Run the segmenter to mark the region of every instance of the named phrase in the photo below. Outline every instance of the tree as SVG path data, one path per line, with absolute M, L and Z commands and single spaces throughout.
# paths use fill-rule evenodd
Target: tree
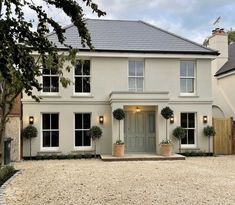
M 124 119 L 125 119 L 125 113 L 123 109 L 119 108 L 113 111 L 113 117 L 117 120 L 119 121 L 119 140 L 116 141 L 116 144 L 123 144 L 123 143 L 120 138 L 120 121 Z
M 229 32 L 228 30 L 228 42 L 229 44 L 233 42 L 235 42 L 235 31 L 233 31 L 232 28 Z
M 22 133 L 22 137 L 23 137 L 30 140 L 30 159 L 31 157 L 31 144 L 32 138 L 38 137 L 37 136 L 38 132 L 36 127 L 33 126 L 33 125 L 29 125 L 23 129 Z
M 177 127 L 173 130 L 173 136 L 177 138 L 179 141 L 179 153 L 181 153 L 181 139 L 185 138 L 186 136 L 186 130 L 183 128 L 179 126 Z
M 48 13 L 44 10 L 42 6 L 38 5 L 32 0 L 0 0 L 0 108 L 1 112 L 0 131 L 0 138 L 1 148 L 3 151 L 3 142 L 5 134 L 5 129 L 9 114 L 16 98 L 23 91 L 37 101 L 41 100 L 33 94 L 33 89 L 41 90 L 41 85 L 38 80 L 38 77 L 42 75 L 42 68 L 53 69 L 57 71 L 60 77 L 60 81 L 65 88 L 70 83 L 69 80 L 63 77 L 63 65 L 66 60 L 71 61 L 71 64 L 74 65 L 77 51 L 65 44 L 64 30 L 61 25 L 52 18 L 48 17 Z M 42 0 L 41 2 L 46 3 L 48 7 L 55 7 L 63 12 L 70 17 L 72 23 L 77 27 L 81 40 L 81 44 L 90 48 L 93 49 L 89 32 L 84 21 L 84 16 L 81 4 L 83 3 L 99 16 L 98 17 L 105 15 L 92 0 Z M 51 42 L 47 38 L 45 34 L 49 32 L 47 25 L 49 25 L 55 32 L 60 43 L 68 47 L 68 54 L 60 54 L 58 48 Z M 31 21 L 25 19 L 24 7 L 27 7 L 33 11 L 37 16 L 36 22 L 38 22 L 36 31 Z M 70 71 L 70 67 L 66 67 L 66 71 Z M 2 160 L 4 156 L 2 151 Z M 36 55 L 31 55 L 36 52 Z
M 208 137 L 208 151 L 210 154 L 210 138 L 211 136 L 214 137 L 216 133 L 214 127 L 212 126 L 206 126 L 203 130 L 204 135 Z
M 98 140 L 102 135 L 102 131 L 100 127 L 96 126 L 92 126 L 89 131 L 89 134 L 92 139 L 94 142 L 95 157 L 96 159 L 96 140 Z
M 167 133 L 168 129 L 168 119 L 173 115 L 173 111 L 168 107 L 163 108 L 161 111 L 161 115 L 164 116 L 162 117 L 166 119 L 166 143 L 168 140 L 168 131 Z

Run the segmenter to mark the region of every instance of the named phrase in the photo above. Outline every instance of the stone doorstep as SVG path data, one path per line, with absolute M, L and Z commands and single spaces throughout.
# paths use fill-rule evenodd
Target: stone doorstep
M 115 157 L 111 155 L 101 155 L 101 160 L 104 161 L 156 161 L 173 160 L 185 160 L 186 158 L 187 157 L 177 154 L 175 154 L 171 156 L 165 156 L 146 154 L 127 154 L 123 157 Z

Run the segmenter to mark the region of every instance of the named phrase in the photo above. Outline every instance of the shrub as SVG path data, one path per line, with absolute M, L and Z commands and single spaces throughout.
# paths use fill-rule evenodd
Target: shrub
M 117 120 L 119 121 L 119 141 L 118 139 L 119 143 L 121 141 L 120 136 L 120 120 L 126 119 L 125 118 L 125 113 L 123 109 L 119 108 L 113 111 L 113 117 Z
M 2 184 L 11 176 L 15 173 L 15 168 L 13 166 L 7 165 L 9 166 L 4 166 L 0 168 L 0 184 Z
M 215 136 L 216 133 L 214 127 L 212 126 L 206 126 L 203 130 L 204 135 L 208 137 L 208 151 L 210 154 L 210 137 L 213 136 L 211 137 Z
M 169 118 L 173 115 L 173 110 L 172 110 L 168 107 L 163 108 L 161 111 L 161 115 L 164 116 L 162 117 L 166 119 L 166 142 L 168 139 L 168 132 L 167 134 L 168 126 L 167 128 L 168 123 L 167 122 Z
M 181 153 L 181 139 L 185 137 L 186 135 L 186 130 L 183 128 L 179 126 L 177 127 L 173 130 L 173 136 L 177 138 L 178 138 L 179 142 L 179 153 Z

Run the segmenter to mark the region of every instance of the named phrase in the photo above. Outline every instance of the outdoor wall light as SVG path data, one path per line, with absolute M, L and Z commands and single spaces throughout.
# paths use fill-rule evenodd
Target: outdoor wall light
M 173 114 L 170 118 L 170 123 L 174 123 L 174 116 Z
M 207 123 L 208 121 L 208 117 L 207 116 L 203 116 L 203 123 Z
M 34 124 L 34 117 L 33 116 L 29 116 L 29 124 L 32 124 L 30 125 Z
M 99 116 L 99 123 L 102 124 L 104 123 L 104 117 L 103 116 Z
M 140 112 L 140 108 L 138 107 L 136 107 L 136 112 Z

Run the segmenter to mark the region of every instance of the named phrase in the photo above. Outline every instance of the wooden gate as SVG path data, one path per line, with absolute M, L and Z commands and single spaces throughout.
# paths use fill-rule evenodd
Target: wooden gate
M 213 118 L 213 125 L 215 129 L 216 133 L 216 134 L 214 137 L 214 144 L 213 142 L 214 152 L 216 154 L 221 154 L 228 155 L 233 153 L 233 119 L 231 118 Z

